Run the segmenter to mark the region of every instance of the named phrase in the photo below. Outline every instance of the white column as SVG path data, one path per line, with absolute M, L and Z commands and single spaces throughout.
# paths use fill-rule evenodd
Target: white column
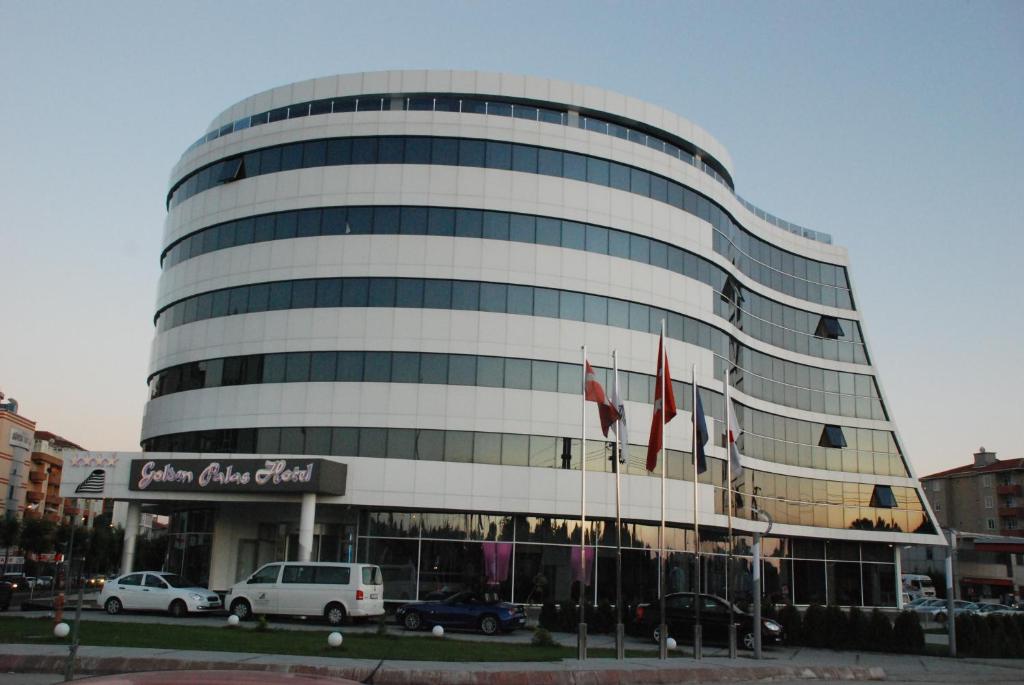
M 134 502 L 128 502 L 125 525 L 124 540 L 122 555 L 120 572 L 122 575 L 132 571 L 135 557 L 135 552 L 136 540 L 138 532 L 141 512 L 141 503 L 132 501 Z
M 316 505 L 316 493 L 305 493 L 302 497 L 298 537 L 298 561 L 310 561 L 312 552 L 314 532 L 315 513 Z
M 903 598 L 902 569 L 901 562 L 901 556 L 902 546 L 898 544 L 893 544 L 894 552 L 895 574 L 897 604 L 897 611 L 903 611 L 904 607 Z

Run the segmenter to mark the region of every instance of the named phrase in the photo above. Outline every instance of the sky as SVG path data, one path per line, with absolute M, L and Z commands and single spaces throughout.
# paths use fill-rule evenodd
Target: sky
M 251 94 L 286 83 L 330 74 L 405 68 L 473 69 L 537 75 L 593 85 L 636 97 L 677 112 L 711 133 L 730 152 L 737 192 L 767 212 L 832 236 L 849 250 L 852 278 L 869 345 L 893 417 L 918 476 L 967 462 L 981 444 L 1003 458 L 1022 457 L 1024 312 L 1018 280 L 1024 252 L 1024 2 L 983 2 L 628 2 L 339 2 L 24 2 L 0 1 L 0 391 L 19 400 L 21 413 L 47 429 L 93 450 L 137 450 L 146 390 L 165 196 L 171 167 L 221 110 Z

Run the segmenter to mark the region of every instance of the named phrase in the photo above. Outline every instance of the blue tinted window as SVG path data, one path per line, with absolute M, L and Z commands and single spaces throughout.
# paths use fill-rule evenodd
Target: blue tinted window
M 395 304 L 395 280 L 388 278 L 375 278 L 370 281 L 369 298 L 368 306 L 373 307 L 393 307 Z
M 543 217 L 536 218 L 536 240 L 537 244 L 556 246 L 561 246 L 561 224 L 560 220 Z
M 483 214 L 483 237 L 498 240 L 509 240 L 509 214 L 501 212 L 485 211 Z
M 450 236 L 454 235 L 455 219 L 455 210 L 448 208 L 431 207 L 429 211 L 428 230 L 428 235 Z
M 424 137 L 407 137 L 405 147 L 405 164 L 431 164 L 431 139 Z
M 297 232 L 297 217 L 295 213 L 291 212 L 285 212 L 277 214 L 276 219 L 274 237 L 275 240 L 287 239 L 295 237 Z
M 351 278 L 344 281 L 342 295 L 342 305 L 348 307 L 366 307 L 368 299 L 369 283 L 368 279 L 358 278 Z
M 507 290 L 507 286 L 504 284 L 484 283 L 480 285 L 480 310 L 488 312 L 506 312 Z
M 480 287 L 477 283 L 458 281 L 452 282 L 452 309 L 471 310 L 475 311 L 479 309 L 479 293 Z
M 400 137 L 382 137 L 380 141 L 378 152 L 378 162 L 384 164 L 399 164 L 403 162 L 404 156 L 404 139 Z
M 366 382 L 389 382 L 391 378 L 391 354 L 387 352 L 366 352 L 364 359 L 364 373 L 363 380 Z
M 537 173 L 538 167 L 538 152 L 535 147 L 522 145 L 514 145 L 512 155 L 512 170 L 529 173 Z
M 268 302 L 268 310 L 279 310 L 288 309 L 291 305 L 291 295 L 292 283 L 287 281 L 270 283 L 270 294 Z
M 421 308 L 423 305 L 424 285 L 422 279 L 406 279 L 397 279 L 396 296 L 396 307 Z
M 452 282 L 445 280 L 429 280 L 425 282 L 424 295 L 424 307 L 429 308 L 438 308 L 442 309 L 457 308 L 452 306 Z
M 562 152 L 543 148 L 538 150 L 538 173 L 545 175 L 558 176 L 562 176 Z
M 478 167 L 484 167 L 486 164 L 486 145 L 484 141 L 476 140 L 459 140 L 459 164 L 463 166 Z
M 455 235 L 461 237 L 481 237 L 483 224 L 483 212 L 479 210 L 456 209 L 455 230 Z
M 511 145 L 507 143 L 488 141 L 486 145 L 486 167 L 494 169 L 511 169 L 512 154 L 511 153 Z
M 346 228 L 346 233 L 357 234 L 368 234 L 372 233 L 374 208 L 372 207 L 350 207 L 348 211 L 348 222 Z
M 534 315 L 539 316 L 558 318 L 559 314 L 559 291 L 543 288 L 534 288 Z
M 457 165 L 459 152 L 457 140 L 445 138 L 433 138 L 431 163 L 441 165 Z
M 377 160 L 377 156 L 378 138 L 356 138 L 352 140 L 352 164 L 374 164 Z
M 363 379 L 364 353 L 360 352 L 339 352 L 337 362 L 336 380 L 340 382 L 361 382 Z
M 586 157 L 573 153 L 563 153 L 564 177 L 567 178 L 582 181 L 587 181 L 587 166 Z
M 513 241 L 531 243 L 535 242 L 535 217 L 530 215 L 512 214 L 510 217 L 510 228 L 509 239 Z
M 423 207 L 401 207 L 401 231 L 404 234 L 417 235 L 425 235 L 427 231 L 427 208 Z

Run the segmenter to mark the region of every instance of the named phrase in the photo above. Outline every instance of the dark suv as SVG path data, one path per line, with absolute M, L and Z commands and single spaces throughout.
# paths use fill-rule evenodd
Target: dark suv
M 737 641 L 740 648 L 754 649 L 753 617 L 717 596 L 704 594 L 701 598 L 701 623 L 704 642 L 728 644 L 728 626 L 730 622 L 737 624 Z M 674 593 L 665 596 L 667 620 L 669 635 L 679 642 L 691 642 L 695 623 L 694 593 Z M 656 643 L 659 639 L 658 628 L 660 624 L 660 602 L 637 605 L 634 620 L 634 633 L 651 637 Z M 762 644 L 770 644 L 781 641 L 784 628 L 774 620 L 762 618 L 761 624 Z
M 12 589 L 12 585 L 9 581 L 0 580 L 0 611 L 5 611 L 9 608 L 13 592 Z

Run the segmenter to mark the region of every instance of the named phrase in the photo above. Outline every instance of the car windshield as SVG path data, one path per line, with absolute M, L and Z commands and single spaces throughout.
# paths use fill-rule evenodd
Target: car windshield
M 190 580 L 181 576 L 174 574 L 168 574 L 160 576 L 169 586 L 176 588 L 182 588 L 197 587 L 197 584 Z

